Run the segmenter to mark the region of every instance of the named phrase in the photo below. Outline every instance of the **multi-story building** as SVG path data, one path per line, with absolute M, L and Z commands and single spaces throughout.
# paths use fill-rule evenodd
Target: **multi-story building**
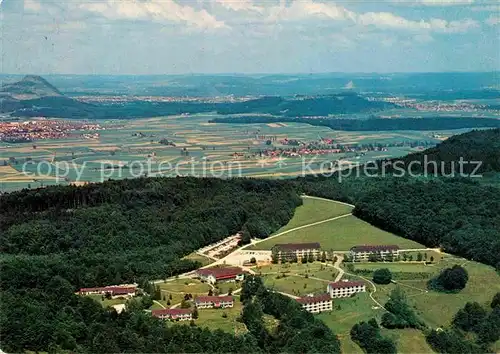
M 378 260 L 386 260 L 391 259 L 399 255 L 399 247 L 395 245 L 358 245 L 360 246 L 355 246 L 350 249 L 350 255 L 353 261 L 368 261 L 371 257 L 375 256 Z
M 232 296 L 198 296 L 195 300 L 196 307 L 201 309 L 206 308 L 230 308 L 234 306 L 234 300 Z
M 180 309 L 174 308 L 176 309 L 166 309 L 152 310 L 152 316 L 162 319 L 162 320 L 181 321 L 191 320 L 192 318 L 192 310 L 188 309 Z
M 321 251 L 321 247 L 319 243 L 298 243 L 294 244 L 290 243 L 288 244 L 277 244 L 273 247 L 272 251 L 277 254 L 280 259 L 285 258 L 289 258 L 295 256 L 299 259 L 306 257 L 308 257 L 311 253 L 316 259 Z
M 358 281 L 350 282 L 352 281 L 341 281 L 337 282 L 333 282 L 328 284 L 327 288 L 327 292 L 331 298 L 348 297 L 360 292 L 366 292 L 366 286 L 364 282 Z
M 77 294 L 84 295 L 100 295 L 111 294 L 112 298 L 123 297 L 131 297 L 135 296 L 137 288 L 135 285 L 125 285 L 121 286 L 111 286 L 103 287 L 85 288 L 81 288 Z
M 332 310 L 332 300 L 329 294 L 320 294 L 322 295 L 307 296 L 297 299 L 297 303 L 298 301 L 306 311 L 313 313 L 319 313 Z
M 240 281 L 244 280 L 244 276 L 245 272 L 241 268 L 237 267 L 214 267 L 210 268 L 197 269 L 197 274 L 201 281 L 205 281 L 211 284 L 224 281 L 225 282 L 229 282 Z

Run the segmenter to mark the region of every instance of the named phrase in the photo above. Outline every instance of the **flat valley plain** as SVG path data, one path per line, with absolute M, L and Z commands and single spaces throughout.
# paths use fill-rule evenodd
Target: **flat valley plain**
M 329 172 L 321 164 L 338 160 L 342 168 L 378 159 L 402 156 L 417 150 L 410 147 L 390 147 L 385 151 L 371 151 L 361 154 L 353 152 L 306 156 L 304 160 L 299 157 L 279 157 L 261 156 L 260 152 L 267 149 L 293 148 L 293 146 L 280 144 L 283 139 L 294 139 L 308 143 L 325 139 L 332 139 L 339 144 L 373 144 L 421 142 L 439 142 L 445 137 L 460 133 L 465 130 L 431 132 L 409 131 L 377 132 L 344 132 L 299 123 L 259 124 L 244 125 L 207 123 L 217 115 L 202 114 L 187 116 L 176 116 L 123 120 L 98 121 L 106 129 L 99 131 L 99 137 L 94 139 L 84 138 L 85 131 L 73 131 L 70 138 L 55 140 L 42 140 L 26 143 L 0 143 L 0 191 L 5 192 L 26 188 L 33 188 L 56 184 L 80 184 L 141 176 L 174 176 L 181 175 L 227 177 L 288 178 L 308 173 Z M 169 146 L 158 143 L 164 138 L 176 146 Z M 268 139 L 273 139 L 272 145 L 265 144 Z

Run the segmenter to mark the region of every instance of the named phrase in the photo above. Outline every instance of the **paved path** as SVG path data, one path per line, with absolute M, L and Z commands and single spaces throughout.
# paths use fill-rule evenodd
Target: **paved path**
M 334 281 L 335 282 L 337 282 L 341 280 L 344 274 L 344 271 L 340 266 L 344 258 L 343 255 L 335 255 L 337 256 L 337 260 L 332 266 L 339 272 Z
M 153 302 L 160 306 L 164 309 L 166 309 L 166 307 L 156 300 L 153 300 Z
M 337 255 L 338 259 L 337 261 L 333 266 L 339 273 L 340 277 L 338 276 L 337 275 L 336 281 L 340 281 L 340 280 L 344 274 L 356 277 L 358 277 L 364 280 L 370 284 L 373 288 L 373 292 L 370 292 L 369 295 L 371 299 L 376 305 L 385 310 L 384 306 L 377 301 L 372 295 L 376 293 L 377 289 L 376 285 L 370 280 L 362 276 L 345 272 L 340 266 L 341 262 L 342 261 L 339 262 L 340 257 L 338 256 Z

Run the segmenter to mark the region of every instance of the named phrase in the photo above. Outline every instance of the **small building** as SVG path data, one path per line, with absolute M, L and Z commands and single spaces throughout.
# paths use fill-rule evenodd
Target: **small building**
M 321 251 L 321 247 L 319 243 L 290 243 L 288 244 L 277 244 L 273 246 L 272 251 L 276 253 L 280 258 L 289 258 L 295 255 L 299 259 L 306 257 L 310 254 L 317 258 Z
M 181 321 L 192 320 L 192 310 L 190 309 L 179 309 L 176 308 L 172 309 L 164 309 L 152 310 L 152 316 L 156 317 L 163 320 L 177 321 Z
M 399 246 L 395 245 L 361 245 L 359 246 L 355 246 L 350 249 L 350 255 L 353 261 L 366 261 L 370 260 L 370 256 L 376 256 L 378 259 L 383 260 L 391 259 L 399 255 Z
M 211 268 L 197 269 L 197 274 L 200 280 L 205 281 L 211 284 L 214 284 L 218 282 L 232 282 L 245 280 L 244 279 L 245 272 L 241 268 L 237 267 L 213 267 Z
M 329 294 L 325 293 L 325 294 L 311 296 L 307 296 L 297 299 L 297 303 L 298 301 L 306 311 L 313 313 L 319 313 L 327 311 L 331 311 L 333 309 L 332 304 L 332 300 Z
M 332 298 L 349 297 L 357 293 L 362 292 L 366 292 L 366 286 L 364 282 L 360 281 L 341 281 L 337 282 L 333 282 L 328 284 L 327 288 L 327 292 L 330 296 Z
M 234 300 L 232 296 L 200 296 L 195 299 L 195 303 L 196 307 L 201 309 L 208 308 L 232 308 L 234 305 Z
M 110 294 L 112 298 L 123 297 L 131 297 L 135 296 L 137 288 L 135 285 L 126 285 L 121 286 L 111 286 L 103 287 L 85 288 L 81 288 L 77 294 L 84 295 L 101 295 Z

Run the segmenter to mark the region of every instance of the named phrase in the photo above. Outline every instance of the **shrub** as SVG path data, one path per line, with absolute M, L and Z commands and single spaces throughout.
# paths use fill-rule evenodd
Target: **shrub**
M 373 274 L 373 281 L 378 284 L 387 284 L 391 283 L 392 277 L 392 273 L 386 268 L 382 268 L 384 269 L 377 269 Z
M 466 270 L 462 267 L 458 265 L 455 265 L 451 268 L 447 268 L 442 271 L 436 278 L 432 279 L 429 283 L 429 287 L 435 290 L 453 292 L 457 292 L 465 288 L 466 284 L 468 280 L 468 274 Z

